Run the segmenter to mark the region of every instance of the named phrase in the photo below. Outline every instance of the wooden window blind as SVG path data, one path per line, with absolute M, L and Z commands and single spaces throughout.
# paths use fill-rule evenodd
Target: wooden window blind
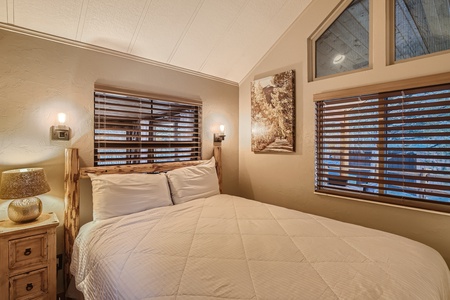
M 418 88 L 320 101 L 316 102 L 316 168 L 315 189 L 319 192 L 428 209 L 450 212 L 450 84 Z
M 153 163 L 197 160 L 201 159 L 201 103 L 185 103 L 110 92 L 94 91 L 94 125 L 95 129 L 94 134 L 95 151 L 94 156 L 94 165 L 113 165 Z

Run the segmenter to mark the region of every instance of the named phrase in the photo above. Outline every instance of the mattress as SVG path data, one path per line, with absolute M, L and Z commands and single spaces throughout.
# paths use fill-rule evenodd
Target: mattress
M 75 242 L 71 268 L 77 289 L 81 291 L 86 299 L 187 299 L 409 299 L 450 299 L 450 283 L 449 270 L 443 259 L 434 249 L 409 239 L 384 232 L 229 195 L 218 195 L 177 205 L 157 208 L 137 213 L 89 223 L 83 226 Z

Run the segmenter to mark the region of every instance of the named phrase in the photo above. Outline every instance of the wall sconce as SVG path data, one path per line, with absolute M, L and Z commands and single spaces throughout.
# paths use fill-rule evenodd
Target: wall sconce
M 226 134 L 225 136 L 224 131 L 225 126 L 224 125 L 220 125 L 219 127 L 220 133 L 214 133 L 214 142 L 222 142 L 225 138 Z
M 70 129 L 69 127 L 65 125 L 66 118 L 66 114 L 64 113 L 58 113 L 58 120 L 60 124 L 51 127 L 51 134 L 52 140 L 63 140 L 68 141 L 70 138 Z

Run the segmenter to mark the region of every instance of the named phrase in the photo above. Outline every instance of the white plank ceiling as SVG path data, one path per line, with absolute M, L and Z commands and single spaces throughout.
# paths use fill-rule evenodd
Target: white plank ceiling
M 140 57 L 157 62 L 237 83 L 242 80 L 289 27 L 312 0 L 126 0 L 0 0 L 0 22 L 80 42 L 110 49 Z

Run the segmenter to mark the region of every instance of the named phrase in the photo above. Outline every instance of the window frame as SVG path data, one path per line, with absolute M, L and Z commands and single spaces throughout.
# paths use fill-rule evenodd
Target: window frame
M 446 84 L 450 84 L 450 73 L 445 73 L 391 82 L 341 90 L 315 94 L 313 98 L 315 102 L 352 97 L 357 97 L 360 95 L 370 95 L 382 93 L 434 86 Z M 318 165 L 320 158 L 318 155 L 318 121 L 316 118 L 315 164 L 316 168 L 315 175 L 315 192 L 323 194 L 341 196 L 351 198 L 397 205 L 450 213 L 450 203 L 447 204 L 435 201 L 424 201 L 407 199 L 396 197 L 389 197 L 389 195 L 374 195 L 356 191 L 354 192 L 347 191 L 341 192 L 336 189 L 317 188 Z M 317 111 L 316 116 L 317 119 Z
M 372 0 L 369 0 L 369 42 L 368 51 L 369 49 L 368 65 L 367 67 L 324 76 L 318 77 L 316 75 L 316 42 L 322 35 L 339 17 L 348 7 L 352 2 L 354 0 L 341 0 L 341 2 L 326 16 L 324 20 L 310 36 L 307 40 L 308 54 L 308 82 L 309 82 L 342 76 L 365 71 L 373 69 L 373 47 L 371 46 L 373 39 L 373 10 L 374 12 L 373 5 L 374 5 Z
M 387 36 L 387 65 L 393 65 L 408 62 L 424 58 L 428 58 L 439 55 L 444 55 L 450 53 L 450 49 L 435 52 L 427 54 L 420 55 L 400 60 L 396 60 L 396 41 L 395 37 L 396 25 L 395 15 L 396 1 L 398 0 L 387 0 L 386 34 Z
M 94 128 L 93 132 L 94 146 L 94 166 L 100 166 L 129 165 L 168 162 L 193 161 L 202 159 L 202 103 L 201 101 L 133 91 L 105 86 L 96 85 L 94 88 L 93 99 L 94 113 L 93 118 Z M 103 132 L 96 133 L 97 128 L 101 131 L 101 126 L 107 126 L 101 123 L 114 116 L 103 116 L 98 114 L 102 109 L 96 109 L 96 105 L 99 104 L 97 93 L 104 93 L 124 97 L 139 98 L 148 103 L 144 104 L 152 108 L 140 108 L 141 104 L 134 109 L 124 108 L 123 114 L 139 114 L 139 117 L 124 116 L 130 119 L 122 130 L 119 124 L 114 125 L 114 129 L 107 133 Z M 175 141 L 169 141 L 165 143 L 163 140 L 150 144 L 151 141 L 161 135 L 162 138 L 172 136 L 163 134 L 172 132 L 171 127 L 175 131 L 185 133 L 179 130 L 179 124 L 169 125 L 167 124 L 161 125 L 169 130 L 160 131 L 161 129 L 155 131 L 150 123 L 154 119 L 145 118 L 140 115 L 145 110 L 152 115 L 161 110 L 168 112 L 170 118 L 183 118 L 183 116 L 174 117 L 172 114 L 174 110 L 183 106 L 190 107 L 195 107 L 196 110 L 193 117 L 186 117 L 194 120 L 187 122 L 193 125 L 192 130 L 187 130 L 192 133 L 188 136 L 183 135 L 174 135 Z M 135 144 L 133 149 L 137 149 L 135 145 L 139 144 L 139 152 L 129 151 L 127 147 L 123 146 L 126 151 L 124 154 L 125 158 L 119 158 L 111 161 L 122 162 L 120 163 L 108 163 L 107 158 L 100 159 L 101 154 L 99 151 L 101 144 L 108 145 L 101 139 L 102 135 L 108 142 L 108 135 L 121 137 L 113 131 L 124 131 L 123 135 L 127 137 L 123 144 L 129 144 L 132 149 L 131 144 Z M 192 148 L 185 152 L 196 153 L 191 157 L 183 156 L 168 158 L 161 157 L 161 158 L 149 156 L 145 158 L 146 151 L 153 150 L 147 154 L 158 154 L 158 149 L 164 149 L 177 148 L 176 138 L 191 138 L 191 143 L 181 148 Z M 181 154 L 177 151 L 171 150 L 163 154 Z M 124 101 L 132 103 L 135 99 L 125 98 Z M 120 152 L 117 150 L 110 155 L 120 156 Z M 175 121 L 164 121 L 160 120 L 159 122 L 172 123 L 178 123 Z M 139 143 L 139 139 L 147 144 L 145 145 Z M 134 123 L 133 128 L 129 128 L 131 123 Z M 120 109 L 123 104 L 117 104 Z M 111 142 L 109 147 L 115 147 Z M 177 107 L 170 107 L 173 103 Z M 153 107 L 155 104 L 159 109 Z M 190 144 L 196 144 L 191 147 Z M 114 99 L 113 95 L 110 99 Z M 153 132 L 153 136 L 149 135 Z M 136 139 L 132 136 L 136 135 Z M 169 109 L 164 110 L 165 107 Z

